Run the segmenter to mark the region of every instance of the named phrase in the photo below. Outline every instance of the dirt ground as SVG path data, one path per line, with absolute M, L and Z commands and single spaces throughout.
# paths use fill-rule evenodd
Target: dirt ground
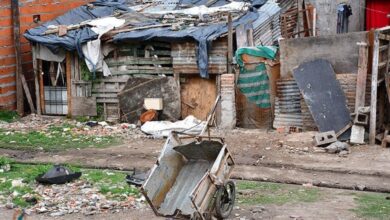
M 253 212 L 257 205 L 237 205 L 231 219 L 359 219 L 352 210 L 356 205 L 352 192 L 344 189 L 390 192 L 390 150 L 375 146 L 356 146 L 350 147 L 349 154 L 343 155 L 324 153 L 321 149 L 313 147 L 312 138 L 315 132 L 284 134 L 273 131 L 236 129 L 232 131 L 213 130 L 211 135 L 224 137 L 237 165 L 233 174 L 234 179 L 256 180 L 282 183 L 305 184 L 330 187 L 339 189 L 320 188 L 325 196 L 321 200 L 309 203 L 289 203 L 281 205 L 270 204 L 263 206 L 261 212 Z M 129 137 L 120 145 L 103 148 L 96 148 L 74 149 L 55 152 L 12 150 L 0 149 L 0 155 L 10 157 L 20 162 L 29 163 L 67 163 L 91 167 L 130 170 L 134 168 L 146 171 L 154 164 L 164 144 L 165 139 L 152 139 L 141 137 L 133 138 Z M 148 210 L 131 210 L 119 213 L 107 215 L 98 215 L 87 218 L 92 219 L 165 219 L 155 217 L 149 208 Z M 12 215 L 11 211 L 0 209 L 0 219 L 8 219 Z M 84 219 L 84 216 L 70 215 L 60 219 Z M 47 219 L 42 216 L 32 216 L 28 219 Z
M 341 219 L 345 220 L 354 219 L 364 219 L 357 216 L 353 209 L 356 209 L 355 193 L 347 190 L 339 190 L 323 188 L 317 188 L 321 197 L 316 202 L 289 202 L 285 204 L 269 204 L 263 205 L 249 204 L 241 204 L 239 199 L 237 199 L 235 207 L 229 219 L 251 220 L 262 219 L 268 219 L 289 220 L 293 219 L 297 220 L 314 219 L 324 220 L 333 219 Z M 35 220 L 58 219 L 60 220 L 75 219 L 108 220 L 118 220 L 122 219 L 141 220 L 147 219 L 152 220 L 167 219 L 162 217 L 156 217 L 150 209 L 143 210 L 129 210 L 112 214 L 102 214 L 90 216 L 87 217 L 79 214 L 66 215 L 64 216 L 55 218 L 43 215 L 33 215 L 28 217 L 27 219 Z M 11 219 L 14 211 L 0 209 L 0 219 Z M 305 188 L 303 186 L 287 185 L 288 189 L 292 190 Z M 244 191 L 239 191 L 239 194 L 244 194 Z M 368 193 L 360 192 L 360 194 L 366 194 Z
M 312 139 L 314 132 L 283 134 L 274 131 L 237 129 L 232 131 L 213 130 L 212 135 L 223 136 L 237 164 L 237 171 L 233 174 L 235 178 L 301 184 L 309 182 L 315 185 L 349 189 L 366 189 L 374 191 L 390 192 L 390 151 L 379 146 L 350 146 L 350 153 L 346 155 L 331 154 L 322 152 L 320 148 L 313 147 Z M 135 168 L 139 170 L 147 170 L 155 163 L 166 139 L 133 138 L 129 137 L 121 145 L 104 148 L 97 148 L 73 149 L 59 152 L 27 151 L 0 149 L 0 155 L 8 156 L 21 162 L 66 163 L 76 164 L 91 167 L 131 170 Z

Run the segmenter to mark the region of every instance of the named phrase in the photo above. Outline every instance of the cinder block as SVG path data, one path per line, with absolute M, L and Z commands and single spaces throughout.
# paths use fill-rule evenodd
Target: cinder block
M 364 144 L 365 128 L 363 126 L 357 125 L 353 125 L 352 128 L 351 134 L 350 143 L 355 144 Z
M 316 146 L 322 146 L 324 145 L 333 143 L 337 141 L 337 137 L 335 131 L 329 131 L 327 132 L 317 133 L 315 136 L 315 142 Z
M 354 124 L 357 125 L 361 125 L 363 126 L 368 125 L 368 118 L 369 118 L 367 114 L 357 113 L 354 118 Z

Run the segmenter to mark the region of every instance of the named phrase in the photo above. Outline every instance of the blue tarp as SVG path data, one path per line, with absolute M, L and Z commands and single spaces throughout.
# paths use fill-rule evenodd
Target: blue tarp
M 92 3 L 95 7 L 82 6 L 72 10 L 62 16 L 57 18 L 38 27 L 28 30 L 24 35 L 29 41 L 45 45 L 55 53 L 61 48 L 71 51 L 77 50 L 78 54 L 83 57 L 81 46 L 84 43 L 95 39 L 99 36 L 92 31 L 90 27 L 84 27 L 76 30 L 68 31 L 66 36 L 60 37 L 56 34 L 47 35 L 43 35 L 50 25 L 67 25 L 78 24 L 85 21 L 113 15 L 116 11 L 127 12 L 131 12 L 128 6 L 130 0 L 99 0 Z M 120 33 L 113 37 L 114 42 L 131 41 L 161 40 L 162 41 L 174 41 L 192 39 L 198 42 L 197 55 L 198 66 L 202 77 L 208 78 L 208 50 L 213 40 L 227 32 L 227 24 L 210 24 L 212 25 L 197 27 L 189 27 L 183 30 L 174 31 L 167 27 Z M 258 18 L 258 13 L 250 11 L 233 23 L 233 26 L 250 23 Z M 184 2 L 196 5 L 205 4 L 205 0 L 181 0 Z M 255 0 L 251 3 L 257 6 L 266 2 L 266 0 Z M 229 2 L 224 0 L 220 0 L 212 5 L 216 6 L 225 4 Z
M 85 5 L 72 10 L 61 16 L 38 27 L 26 31 L 24 35 L 26 38 L 32 42 L 38 43 L 46 46 L 55 53 L 57 53 L 59 48 L 63 48 L 70 51 L 77 50 L 80 56 L 84 56 L 82 54 L 81 45 L 86 42 L 96 39 L 99 35 L 92 31 L 90 27 L 86 27 L 75 30 L 69 31 L 66 36 L 60 37 L 56 34 L 46 35 L 42 34 L 48 29 L 49 25 L 69 25 L 78 24 L 85 21 L 113 15 L 115 11 L 130 12 L 130 9 L 125 4 L 125 0 L 100 0 L 92 3 L 95 6 L 91 8 Z

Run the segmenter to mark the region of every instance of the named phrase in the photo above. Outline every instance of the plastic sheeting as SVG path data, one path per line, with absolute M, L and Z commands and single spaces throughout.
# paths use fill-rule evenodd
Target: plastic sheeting
M 86 21 L 114 15 L 115 11 L 132 12 L 128 5 L 135 5 L 135 1 L 123 0 L 99 0 L 92 3 L 93 7 L 84 6 L 74 9 L 59 17 L 38 27 L 28 30 L 24 36 L 32 42 L 41 44 L 49 48 L 52 52 L 57 53 L 62 48 L 71 51 L 77 50 L 80 57 L 84 58 L 82 47 L 83 43 L 98 39 L 98 34 L 93 31 L 91 27 L 86 26 L 80 29 L 68 31 L 66 36 L 60 37 L 56 34 L 44 35 L 44 32 L 51 26 L 79 24 Z M 172 41 L 194 39 L 198 44 L 197 51 L 198 65 L 201 77 L 208 78 L 208 50 L 211 46 L 211 42 L 221 35 L 227 33 L 228 29 L 226 24 L 211 24 L 211 25 L 199 27 L 191 27 L 178 31 L 172 31 L 169 27 L 163 28 L 157 28 L 121 33 L 114 36 L 114 42 L 128 41 L 131 40 L 140 41 L 151 40 Z M 232 24 L 235 27 L 241 24 L 246 24 L 254 21 L 259 17 L 257 12 L 250 11 Z M 208 1 L 198 0 L 182 0 L 180 4 L 204 5 Z M 219 0 L 210 6 L 219 6 L 231 3 L 224 0 Z M 259 6 L 265 3 L 267 0 L 253 0 L 252 6 Z M 143 26 L 142 21 L 137 23 L 137 26 Z
M 82 44 L 98 38 L 98 33 L 92 31 L 91 27 L 86 27 L 75 30 L 68 31 L 67 36 L 60 37 L 56 34 L 44 35 L 44 32 L 47 31 L 49 26 L 68 25 L 78 24 L 86 21 L 104 17 L 113 15 L 115 11 L 130 12 L 130 8 L 126 7 L 126 0 L 98 0 L 92 3 L 94 7 L 82 6 L 72 10 L 61 16 L 38 27 L 29 30 L 23 35 L 30 41 L 41 44 L 49 48 L 53 53 L 58 53 L 61 48 L 71 51 L 77 50 L 78 54 L 83 58 L 82 48 Z
M 167 137 L 172 131 L 183 132 L 187 134 L 198 135 L 200 134 L 203 129 L 206 125 L 206 121 L 201 121 L 190 115 L 190 116 L 186 117 L 184 120 L 175 122 L 165 121 L 153 121 L 147 122 L 143 125 L 141 127 L 141 131 L 142 131 L 155 137 Z

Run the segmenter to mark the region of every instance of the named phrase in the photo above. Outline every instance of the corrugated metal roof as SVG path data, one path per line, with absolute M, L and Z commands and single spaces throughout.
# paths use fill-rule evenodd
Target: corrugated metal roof
M 253 22 L 254 40 L 256 45 L 272 45 L 274 41 L 277 41 L 281 35 L 279 18 L 281 9 L 278 5 L 279 4 L 272 1 L 268 1 L 268 2 L 258 9 L 259 17 L 256 21 Z

